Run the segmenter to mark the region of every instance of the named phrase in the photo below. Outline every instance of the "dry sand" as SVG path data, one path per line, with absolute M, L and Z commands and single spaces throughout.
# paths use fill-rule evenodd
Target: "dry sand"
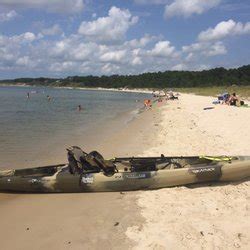
M 0 194 L 0 249 L 132 249 L 231 249 L 236 248 L 249 249 L 250 215 L 249 209 L 250 181 L 225 185 L 208 185 L 171 188 L 152 191 L 144 191 L 120 193 L 58 194 L 46 195 Z M 162 103 L 155 104 L 152 109 L 145 112 L 111 136 L 97 144 L 96 149 L 102 151 L 106 157 L 133 155 L 158 155 L 162 153 L 166 155 L 188 155 L 221 154 L 250 155 L 250 132 L 249 128 L 250 120 L 250 109 L 224 106 L 217 106 L 213 109 L 206 111 L 202 109 L 211 105 L 212 98 L 189 95 L 181 95 L 179 101 L 170 101 L 166 104 Z M 88 143 L 84 140 L 80 146 Z
M 139 192 L 137 203 L 145 220 L 144 226 L 134 226 L 129 228 L 125 234 L 137 244 L 133 249 L 232 249 L 237 248 L 250 249 L 250 180 L 240 183 L 201 185 L 192 185 L 188 187 L 179 187 L 154 191 Z M 211 105 L 212 97 L 181 95 L 180 100 L 162 108 L 162 122 L 159 128 L 158 145 L 145 151 L 144 155 L 156 155 L 163 152 L 167 155 L 250 155 L 250 109 L 225 106 L 221 105 L 215 106 Z M 202 110 L 206 107 L 216 107 L 209 110 Z

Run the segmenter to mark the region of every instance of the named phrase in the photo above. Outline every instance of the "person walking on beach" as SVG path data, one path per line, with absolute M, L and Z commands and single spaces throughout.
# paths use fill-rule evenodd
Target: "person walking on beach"
M 144 102 L 144 107 L 147 108 L 151 108 L 152 107 L 151 100 L 149 99 L 145 99 Z

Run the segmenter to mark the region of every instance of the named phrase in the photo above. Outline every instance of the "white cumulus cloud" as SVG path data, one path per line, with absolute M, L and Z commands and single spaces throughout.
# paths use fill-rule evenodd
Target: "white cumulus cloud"
M 93 40 L 97 40 L 105 42 L 120 41 L 124 39 L 127 31 L 133 25 L 138 21 L 138 17 L 132 15 L 129 10 L 123 10 L 119 8 L 115 7 L 111 7 L 107 17 L 100 17 L 94 21 L 86 22 L 82 22 L 78 30 L 79 34 L 83 35 L 88 38 Z
M 37 40 L 37 39 L 36 35 L 30 32 L 26 32 L 19 35 L 12 36 L 8 36 L 0 35 L 0 67 L 4 70 L 14 70 L 15 66 L 20 67 L 20 66 L 30 68 L 35 66 L 35 64 L 30 62 L 31 61 L 27 54 L 31 53 L 30 52 L 31 45 L 33 41 Z
M 89 60 L 89 58 L 93 57 L 95 52 L 99 49 L 97 44 L 93 43 L 85 43 L 81 42 L 76 46 L 72 46 L 72 47 L 69 53 L 70 53 L 70 58 L 72 58 L 72 60 L 78 61 L 82 61 Z
M 213 41 L 217 40 L 222 39 L 229 36 L 239 35 L 250 34 L 250 22 L 248 22 L 244 24 L 240 22 L 235 22 L 235 21 L 231 19 L 227 21 L 223 21 L 217 24 L 214 28 L 210 28 L 205 31 L 203 31 L 199 34 L 198 39 L 201 41 Z
M 217 42 L 213 44 L 212 45 L 208 51 L 207 52 L 207 56 L 211 56 L 222 55 L 227 53 L 227 49 L 226 48 L 222 42 Z
M 60 26 L 61 25 L 55 24 L 53 26 L 46 28 L 42 29 L 42 34 L 45 35 L 51 36 L 53 35 L 57 35 L 62 33 L 62 30 Z
M 216 7 L 220 4 L 221 0 L 174 0 L 172 3 L 165 6 L 165 11 L 164 15 L 167 19 L 168 18 L 175 16 L 180 16 L 189 17 L 193 15 L 194 14 L 201 14 L 207 11 L 212 8 Z
M 136 58 L 135 56 L 132 60 L 132 65 L 141 65 L 142 63 L 142 62 L 141 58 L 136 56 Z
M 226 54 L 227 52 L 226 48 L 222 42 L 220 41 L 218 41 L 214 43 L 206 42 L 199 42 L 191 44 L 192 45 L 184 46 L 183 45 L 182 50 L 184 53 L 188 53 L 188 56 L 185 58 L 189 61 L 194 58 L 198 56 L 209 57 Z
M 157 57 L 166 57 L 173 56 L 175 51 L 175 47 L 170 45 L 172 44 L 168 41 L 160 41 L 156 43 L 154 48 L 150 51 L 150 54 Z
M 125 43 L 126 45 L 132 47 L 130 48 L 142 47 L 140 48 L 144 47 L 153 42 L 159 40 L 159 37 L 153 36 L 148 35 L 150 34 L 145 34 L 144 36 L 138 39 L 134 39 L 130 40 Z
M 101 61 L 108 62 L 121 62 L 124 57 L 125 59 L 126 53 L 126 51 L 124 50 L 120 50 L 116 51 L 112 51 L 105 53 L 100 57 Z
M 180 71 L 187 70 L 188 69 L 187 65 L 186 65 L 182 63 L 175 65 L 171 68 L 171 70 Z
M 18 58 L 16 62 L 16 65 L 21 66 L 28 67 L 32 67 L 33 63 L 32 62 L 28 56 L 25 56 Z
M 34 33 L 30 32 L 27 32 L 17 37 L 19 40 L 20 38 L 20 42 L 34 42 L 32 41 L 36 40 L 36 35 Z
M 69 72 L 74 70 L 74 68 L 76 68 L 77 64 L 71 61 L 65 61 L 63 62 L 56 62 L 51 64 L 49 68 L 50 71 L 55 72 L 61 72 L 65 71 Z
M 0 13 L 0 22 L 10 21 L 14 19 L 18 16 L 17 12 L 14 10 L 12 10 L 6 13 Z

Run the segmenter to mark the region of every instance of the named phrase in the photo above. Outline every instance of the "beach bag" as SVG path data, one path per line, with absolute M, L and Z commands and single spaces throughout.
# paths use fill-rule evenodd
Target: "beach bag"
M 222 101 L 226 101 L 229 97 L 230 96 L 229 93 L 224 93 L 218 96 L 218 100 Z

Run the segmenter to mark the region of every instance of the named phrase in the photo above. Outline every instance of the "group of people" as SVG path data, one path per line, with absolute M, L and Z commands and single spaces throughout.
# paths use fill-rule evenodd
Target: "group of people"
M 225 104 L 232 106 L 239 106 L 244 105 L 244 101 L 240 100 L 240 98 L 235 94 L 237 93 L 228 94 L 230 93 L 225 93 L 223 94 L 219 96 L 218 95 L 218 99 L 220 103 Z
M 83 109 L 84 108 L 80 105 L 77 106 L 77 111 L 82 111 Z M 49 103 L 52 99 L 52 97 L 50 95 L 47 95 L 46 97 Z M 29 98 L 30 100 L 30 92 L 27 92 L 26 96 L 28 100 Z
M 174 100 L 178 99 L 178 94 L 177 92 L 175 96 L 172 90 L 162 90 L 160 91 L 153 91 L 153 97 L 158 98 L 156 97 L 161 98 L 166 98 L 166 100 Z
M 50 101 L 52 100 L 52 97 L 49 95 L 47 95 L 47 100 Z M 27 92 L 26 96 L 28 100 L 29 98 L 30 100 L 30 92 Z
M 162 103 L 163 101 L 174 100 L 178 100 L 178 93 L 175 94 L 171 91 L 158 91 L 160 92 L 153 91 L 153 93 L 152 94 L 154 99 L 153 100 L 149 99 L 145 99 L 144 102 L 144 108 L 149 109 L 151 109 L 154 103 Z

